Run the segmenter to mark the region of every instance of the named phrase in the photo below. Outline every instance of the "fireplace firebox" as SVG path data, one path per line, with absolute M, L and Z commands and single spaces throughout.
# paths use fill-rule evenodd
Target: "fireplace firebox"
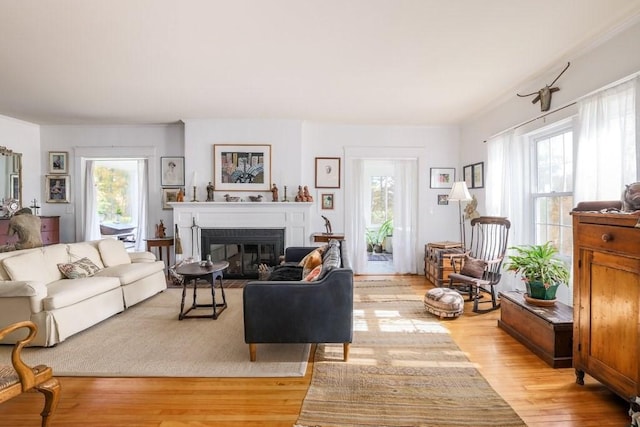
M 277 265 L 284 252 L 285 229 L 258 229 L 251 228 L 247 229 L 235 228 L 201 228 L 201 251 L 202 259 L 206 259 L 210 254 L 212 261 L 229 261 L 229 268 L 224 272 L 225 278 L 236 279 L 256 279 L 259 275 L 259 265 L 264 264 L 271 267 Z

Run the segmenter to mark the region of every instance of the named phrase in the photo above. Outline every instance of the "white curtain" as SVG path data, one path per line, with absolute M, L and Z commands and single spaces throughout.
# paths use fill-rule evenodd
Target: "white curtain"
M 636 137 L 636 95 L 639 79 L 637 77 L 629 81 L 596 93 L 579 101 L 579 130 L 576 159 L 576 168 L 574 190 L 574 205 L 581 201 L 602 200 L 619 200 L 625 184 L 629 184 L 637 181 Z
M 367 257 L 365 233 L 367 223 L 365 215 L 368 210 L 365 206 L 365 195 L 368 190 L 367 182 L 365 180 L 363 164 L 365 160 L 359 159 L 352 159 L 351 163 L 347 169 L 349 172 L 346 176 L 346 188 L 350 189 L 347 199 L 348 203 L 345 218 L 345 234 L 350 237 L 346 241 L 348 254 L 352 264 L 352 268 L 355 274 L 361 274 L 365 271 L 367 263 Z
M 487 152 L 488 156 L 486 182 L 486 215 L 507 217 L 511 223 L 509 238 L 509 246 L 531 244 L 533 236 L 532 225 L 533 210 L 531 206 L 530 183 L 530 163 L 524 139 L 517 136 L 514 131 L 509 131 L 487 141 Z M 514 274 L 503 274 L 499 289 L 506 290 L 524 288 Z
M 93 175 L 94 165 L 94 161 L 88 160 L 86 162 L 85 179 L 85 209 L 84 216 L 85 220 L 84 225 L 84 232 L 83 241 L 89 241 L 101 239 L 100 222 L 98 213 L 97 194 L 95 181 Z
M 532 237 L 532 219 L 530 171 L 530 160 L 527 154 L 526 141 L 513 131 L 509 131 L 489 140 L 487 150 L 488 160 L 486 182 L 486 195 L 487 215 L 507 217 L 511 221 L 510 238 L 510 245 L 530 244 Z
M 137 251 L 142 251 L 146 250 L 145 240 L 147 236 L 148 198 L 147 159 L 142 159 L 137 161 L 137 187 L 138 203 L 133 205 L 133 222 L 137 224 L 135 240 L 136 240 L 135 249 Z M 168 235 L 172 234 L 169 230 Z M 135 202 L 136 198 L 132 201 Z
M 410 160 L 398 160 L 394 161 L 394 215 L 393 219 L 394 223 L 393 238 L 393 262 L 395 272 L 401 274 L 414 274 L 417 272 L 416 257 L 416 245 L 417 223 L 415 203 L 417 199 L 417 162 L 414 158 Z

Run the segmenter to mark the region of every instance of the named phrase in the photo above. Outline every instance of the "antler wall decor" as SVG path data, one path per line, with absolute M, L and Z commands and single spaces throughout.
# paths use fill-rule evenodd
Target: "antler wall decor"
M 552 93 L 561 90 L 557 87 L 553 87 L 554 84 L 570 66 L 570 62 L 568 62 L 567 65 L 553 81 L 551 84 L 547 85 L 543 88 L 536 92 L 533 92 L 525 95 L 517 94 L 517 96 L 522 97 L 527 97 L 533 95 L 537 95 L 532 101 L 534 104 L 539 101 L 541 101 L 541 111 L 544 112 L 549 110 L 552 96 Z

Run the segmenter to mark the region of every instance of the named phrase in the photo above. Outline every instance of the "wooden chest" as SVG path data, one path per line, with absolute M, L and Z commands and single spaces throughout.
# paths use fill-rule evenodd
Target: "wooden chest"
M 425 277 L 436 286 L 440 287 L 444 284 L 448 283 L 449 278 L 449 274 L 453 272 L 453 267 L 451 261 L 452 257 L 464 253 L 460 243 L 446 242 L 436 242 L 425 245 Z M 460 258 L 454 260 L 457 271 L 460 271 L 463 260 Z
M 500 327 L 523 344 L 553 368 L 564 368 L 572 366 L 573 321 L 573 308 L 557 301 L 554 306 L 540 307 L 527 303 L 520 292 L 509 291 L 500 293 L 501 303 L 501 316 L 497 323 Z

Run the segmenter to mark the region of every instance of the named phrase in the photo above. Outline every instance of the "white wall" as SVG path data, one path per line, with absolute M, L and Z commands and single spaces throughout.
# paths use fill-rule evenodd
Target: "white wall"
M 17 152 L 22 153 L 23 186 L 22 193 L 23 197 L 22 206 L 27 207 L 31 205 L 31 201 L 35 198 L 41 201 L 40 193 L 44 178 L 37 173 L 32 172 L 41 170 L 40 126 L 35 124 L 0 115 L 0 145 Z M 39 213 L 42 215 L 54 215 L 44 207 Z
M 515 93 L 530 93 L 538 90 L 551 83 L 569 60 L 571 65 L 555 84 L 560 90 L 553 94 L 550 111 L 565 106 L 590 93 L 618 80 L 640 71 L 640 56 L 637 51 L 640 40 L 640 23 L 636 23 L 618 34 L 584 51 L 578 55 L 568 57 L 546 73 L 538 78 L 524 83 L 520 86 L 509 91 L 502 100 L 476 117 L 461 124 L 461 160 L 463 165 L 486 160 L 486 140 L 499 132 L 541 116 L 540 103 L 532 104 L 532 97 L 526 98 L 517 97 Z M 573 106 L 528 124 L 523 130 L 529 131 L 544 127 L 552 123 L 577 113 L 577 107 Z M 484 190 L 477 190 L 479 212 L 484 214 Z
M 456 179 L 460 178 L 461 170 L 458 166 L 459 148 L 459 132 L 456 126 L 371 126 L 341 125 L 305 122 L 303 128 L 303 149 L 301 161 L 304 165 L 303 174 L 305 182 L 314 182 L 314 157 L 342 157 L 342 184 L 340 190 L 335 190 L 334 211 L 328 214 L 324 211 L 321 212 L 331 220 L 334 232 L 343 232 L 346 218 L 350 213 L 345 211 L 345 191 L 344 186 L 345 170 L 344 151 L 364 151 L 370 153 L 369 158 L 386 158 L 396 152 L 417 153 L 419 176 L 418 189 L 419 199 L 416 208 L 418 213 L 417 262 L 419 271 L 423 271 L 424 245 L 429 242 L 445 240 L 458 240 L 458 230 L 457 207 L 452 205 L 437 205 L 437 194 L 448 194 L 448 189 L 429 189 L 430 168 L 439 167 L 448 167 L 457 168 Z M 320 207 L 314 221 L 317 230 L 322 231 L 324 222 L 320 217 Z M 316 196 L 321 192 L 328 192 L 318 190 Z
M 429 189 L 429 167 L 458 167 L 459 134 L 457 127 L 400 126 L 362 126 L 340 125 L 290 120 L 199 120 L 185 119 L 185 151 L 187 178 L 188 183 L 193 170 L 197 170 L 199 179 L 198 200 L 206 199 L 204 187 L 208 181 L 213 179 L 213 145 L 219 143 L 244 144 L 272 144 L 272 181 L 278 185 L 281 199 L 286 185 L 288 198 L 292 200 L 299 185 L 308 185 L 316 205 L 312 218 L 312 228 L 320 232 L 324 230 L 324 222 L 320 215 L 324 215 L 331 219 L 334 232 L 343 232 L 345 220 L 344 186 L 345 178 L 344 152 L 346 147 L 365 147 L 395 149 L 399 147 L 413 148 L 419 153 L 420 182 L 419 189 L 420 199 L 418 204 L 421 250 L 428 241 L 456 239 L 458 228 L 456 206 L 437 206 L 437 195 L 449 191 Z M 341 157 L 341 189 L 315 189 L 315 157 Z M 320 193 L 335 193 L 334 211 L 321 210 L 319 203 Z M 216 201 L 222 201 L 223 192 L 216 191 Z M 418 265 L 422 267 L 423 253 L 418 253 Z M 265 197 L 270 200 L 271 193 L 264 193 Z M 233 194 L 244 197 L 245 193 Z
M 638 55 L 638 44 L 640 40 L 640 22 L 632 26 L 578 56 L 567 58 L 571 63 L 570 67 L 554 85 L 561 89 L 552 95 L 551 110 L 568 105 L 582 97 L 610 84 L 640 71 L 640 55 Z M 486 160 L 486 145 L 482 142 L 502 131 L 541 116 L 540 104 L 531 104 L 531 98 L 518 98 L 515 93 L 528 93 L 536 91 L 551 83 L 566 64 L 562 62 L 554 69 L 537 79 L 524 83 L 519 87 L 512 90 L 510 95 L 501 102 L 461 126 L 461 153 L 462 165 Z M 575 105 L 524 125 L 519 131 L 528 132 L 548 126 L 553 123 L 578 113 Z M 558 292 L 558 299 L 568 304 L 572 304 L 571 289 L 562 287 Z M 486 213 L 484 209 L 484 190 L 477 190 L 478 210 L 481 214 Z M 485 168 L 492 167 L 485 163 Z M 517 221 L 517 217 L 510 220 Z
M 288 195 L 293 196 L 294 186 L 303 185 L 312 185 L 312 183 L 303 183 L 301 173 L 302 167 L 301 160 L 301 121 L 295 120 L 209 119 L 211 120 L 184 120 L 185 126 L 185 167 L 187 175 L 187 185 L 191 185 L 192 172 L 197 170 L 199 183 L 197 197 L 201 201 L 206 200 L 206 186 L 209 181 L 213 182 L 213 144 L 271 144 L 271 167 L 272 171 L 271 182 L 276 183 L 280 191 L 280 198 L 284 197 L 284 185 L 288 186 Z M 262 193 L 255 192 L 249 193 L 240 192 L 230 195 L 243 197 L 254 195 L 263 194 L 265 200 L 271 200 L 271 193 L 266 191 Z M 215 201 L 222 201 L 225 192 L 215 191 Z M 192 188 L 187 188 L 188 201 L 192 196 Z
M 128 156 L 143 152 L 153 152 L 149 167 L 149 202 L 148 235 L 153 236 L 155 226 L 161 218 L 169 231 L 173 229 L 168 226 L 172 223 L 172 210 L 162 210 L 159 163 L 162 156 L 184 156 L 184 131 L 182 124 L 168 125 L 107 126 L 41 126 L 41 150 L 37 156 L 42 166 L 38 168 L 42 183 L 48 171 L 48 151 L 66 151 L 70 153 L 69 172 L 71 184 L 71 204 L 50 204 L 42 203 L 46 209 L 45 213 L 61 216 L 61 242 L 72 242 L 80 239 L 77 226 L 80 222 L 80 195 L 83 190 L 81 186 L 83 174 L 80 168 L 79 160 L 75 158 L 75 152 L 89 153 L 93 156 L 102 156 L 109 158 Z M 44 189 L 40 188 L 38 196 L 39 200 L 44 200 Z

